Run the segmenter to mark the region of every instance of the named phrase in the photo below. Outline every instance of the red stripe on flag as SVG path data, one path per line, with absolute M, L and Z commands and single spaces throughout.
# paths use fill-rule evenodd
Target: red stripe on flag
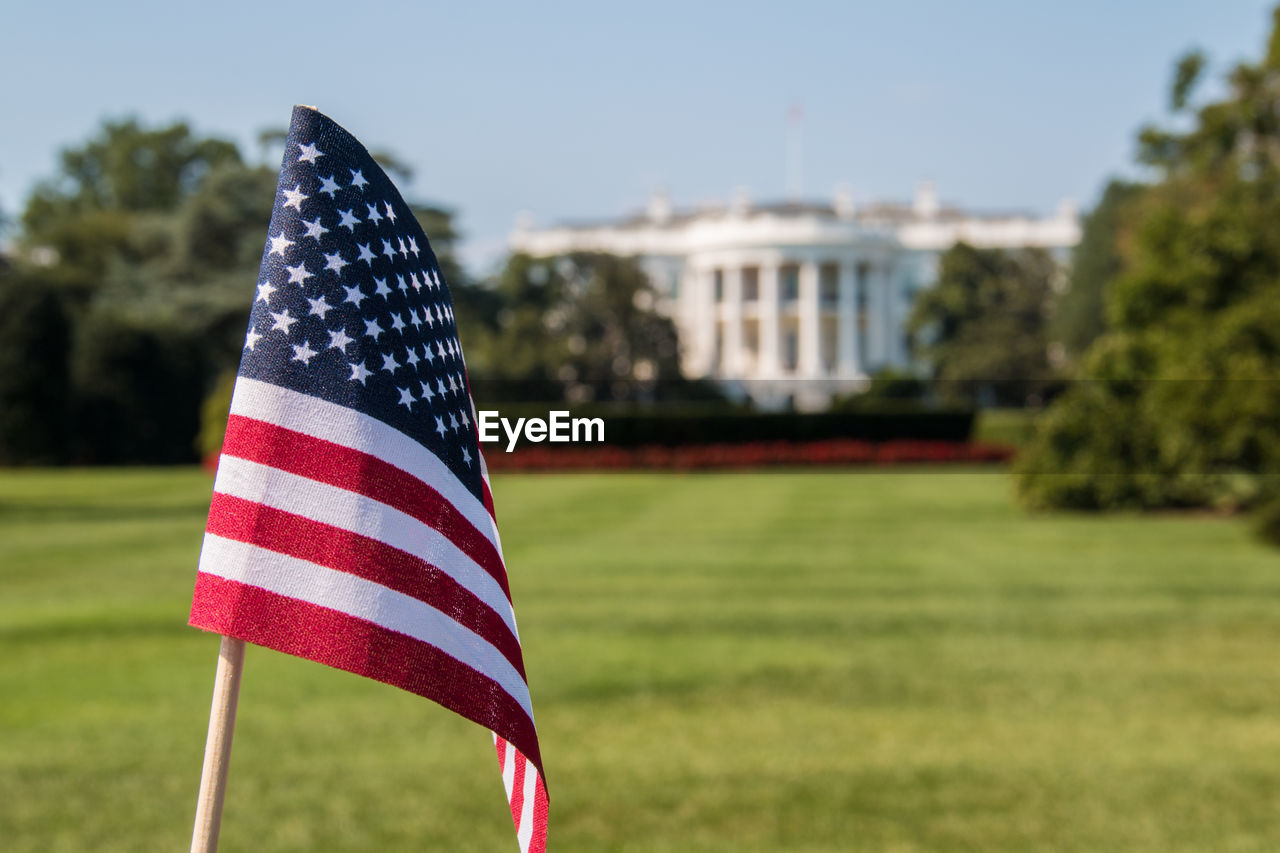
M 517 749 L 514 759 L 514 769 L 512 790 L 509 803 L 513 819 L 517 832 L 520 828 L 523 809 L 523 793 L 528 760 Z
M 510 593 L 505 567 L 495 545 L 482 533 L 451 503 L 435 489 L 408 473 L 378 458 L 335 443 L 244 416 L 230 415 L 222 452 L 228 455 L 265 465 L 368 497 L 401 511 L 436 529 L 470 557 L 496 580 L 510 601 Z
M 482 502 L 489 515 L 496 522 L 496 513 L 491 489 L 488 480 L 482 477 Z
M 541 758 L 533 722 L 518 703 L 501 686 L 431 645 L 347 614 L 204 573 L 198 573 L 189 624 L 380 681 L 426 697 L 508 739 L 540 769 Z
M 529 853 L 545 853 L 549 803 L 549 799 L 542 776 L 540 773 L 536 783 L 533 816 L 533 831 L 529 847 Z
M 214 492 L 207 529 L 209 533 L 260 547 L 360 577 L 412 597 L 437 609 L 487 641 L 502 653 L 522 677 L 526 678 L 519 642 L 505 622 L 487 605 L 439 568 L 413 555 L 372 538 L 248 500 Z
M 531 836 L 527 849 L 528 853 L 545 853 L 549 800 L 543 776 L 539 773 L 535 781 L 535 787 L 532 817 Z M 525 768 L 527 763 L 517 750 L 513 750 L 515 764 L 512 768 L 513 782 L 509 804 L 516 830 L 519 832 L 524 805 L 523 798 L 523 776 L 517 780 L 515 774 L 517 768 Z M 495 734 L 495 748 L 499 762 L 500 774 L 504 775 L 507 768 L 507 742 Z

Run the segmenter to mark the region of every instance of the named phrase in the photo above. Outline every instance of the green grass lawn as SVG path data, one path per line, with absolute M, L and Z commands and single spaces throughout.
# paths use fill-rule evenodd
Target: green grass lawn
M 502 476 L 494 486 L 552 793 L 551 850 L 1280 851 L 1280 555 L 1253 543 L 1241 521 L 1183 516 L 1093 518 L 1025 515 L 1012 505 L 1003 473 L 942 471 Z M 211 480 L 198 471 L 0 472 L 0 848 L 8 852 L 181 850 L 188 844 L 218 641 L 184 626 Z M 224 850 L 516 850 L 488 733 L 415 696 L 308 662 L 249 648 L 222 837 Z

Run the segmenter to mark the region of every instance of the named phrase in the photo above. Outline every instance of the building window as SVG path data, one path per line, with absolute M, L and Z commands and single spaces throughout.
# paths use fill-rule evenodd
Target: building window
M 856 321 L 858 331 L 857 340 L 857 357 L 858 363 L 864 371 L 867 369 L 869 356 L 869 291 L 870 266 L 865 262 L 857 264 L 855 287 Z
M 779 273 L 779 287 L 780 299 L 784 302 L 793 302 L 799 300 L 799 268 L 797 264 L 781 266 Z
M 670 276 L 669 293 L 670 299 L 674 300 L 678 299 L 680 291 L 681 274 L 678 272 L 672 272 Z
M 820 326 L 821 332 L 820 349 L 823 369 L 826 374 L 831 375 L 836 372 L 838 357 L 838 327 L 835 317 L 823 317 Z
M 756 302 L 759 298 L 759 267 L 745 267 L 742 271 L 742 302 Z
M 714 302 L 718 303 L 723 302 L 724 296 L 724 271 L 721 269 L 715 269 L 713 272 L 713 296 Z
M 799 336 L 797 331 L 793 329 L 789 329 L 784 336 L 783 359 L 783 369 L 788 372 L 795 372 L 798 366 L 799 348 Z
M 839 265 L 835 263 L 825 263 L 820 268 L 820 300 L 823 305 L 833 305 L 837 303 L 839 291 Z

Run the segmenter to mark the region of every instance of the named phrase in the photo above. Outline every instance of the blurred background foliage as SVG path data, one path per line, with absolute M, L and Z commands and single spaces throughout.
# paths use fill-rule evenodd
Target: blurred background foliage
M 130 119 L 106 122 L 94 137 L 63 152 L 58 173 L 35 188 L 20 218 L 14 253 L 0 265 L 0 461 L 8 464 L 185 462 L 217 447 L 244 334 L 246 306 L 258 273 L 277 178 L 274 167 L 247 162 L 233 142 L 195 136 L 185 122 L 152 129 Z M 644 274 L 628 259 L 579 255 L 546 262 L 515 256 L 492 282 L 472 281 L 456 260 L 453 213 L 440 205 L 410 203 L 431 241 L 453 295 L 473 380 L 492 384 L 509 399 L 566 400 L 629 399 L 655 396 L 718 397 L 711 386 L 679 380 L 675 327 L 652 309 L 656 298 Z M 392 154 L 374 154 L 398 182 L 408 181 L 412 171 Z M 269 130 L 261 135 L 264 160 L 284 136 Z
M 1075 357 L 1066 390 L 1047 408 L 1035 437 L 1016 465 L 1018 493 L 1029 506 L 1089 509 L 1184 507 L 1242 508 L 1275 501 L 1280 466 L 1280 202 L 1280 30 L 1272 30 L 1265 56 L 1256 63 L 1241 63 L 1229 72 L 1225 96 L 1199 103 L 1194 98 L 1207 66 L 1204 56 L 1190 53 L 1176 67 L 1170 98 L 1178 129 L 1149 127 L 1140 132 L 1140 159 L 1154 178 L 1144 186 L 1113 184 L 1088 222 L 1076 260 L 1074 285 L 1059 317 L 1064 342 Z
M 898 407 L 978 407 L 999 413 L 978 419 L 980 432 L 1021 446 L 1015 472 L 1017 493 L 1029 507 L 1097 510 L 1178 507 L 1260 510 L 1259 530 L 1280 529 L 1280 184 L 1280 36 L 1273 32 L 1263 57 L 1231 68 L 1213 98 L 1199 95 L 1212 66 L 1195 52 L 1177 62 L 1170 89 L 1171 127 L 1145 127 L 1138 138 L 1144 182 L 1112 181 L 1084 222 L 1083 237 L 1066 272 L 1043 252 L 986 250 L 958 244 L 941 258 L 938 282 L 918 298 L 909 323 L 918 372 L 874 376 L 865 394 L 832 402 L 838 413 Z M 0 263 L 0 461 L 8 464 L 187 462 L 215 448 L 244 329 L 244 309 L 260 263 L 282 133 L 266 130 L 255 162 L 227 140 L 199 137 L 184 123 L 149 128 L 126 118 L 106 122 L 93 137 L 63 152 L 57 173 L 36 187 L 22 212 L 1 223 L 13 232 L 12 251 Z M 456 260 L 454 213 L 441 205 L 412 205 L 433 243 L 454 297 L 472 378 L 489 401 L 645 405 L 659 400 L 725 405 L 714 385 L 680 378 L 677 333 L 641 269 L 630 259 L 587 253 L 543 260 L 514 254 L 486 280 L 472 279 Z M 408 165 L 386 152 L 375 155 L 400 182 L 412 177 Z

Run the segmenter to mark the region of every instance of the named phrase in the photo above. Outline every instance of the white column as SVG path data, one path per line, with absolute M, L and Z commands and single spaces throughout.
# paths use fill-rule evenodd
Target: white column
M 812 261 L 805 261 L 799 267 L 799 375 L 810 378 L 821 376 L 820 343 L 820 311 L 819 272 L 818 265 Z
M 742 301 L 741 295 L 742 273 L 741 265 L 737 264 L 724 268 L 724 306 L 725 328 L 723 356 L 724 373 L 727 377 L 738 378 L 742 375 Z
M 838 269 L 837 321 L 838 331 L 837 360 L 837 374 L 843 376 L 852 376 L 860 371 L 857 355 L 857 336 L 856 299 L 854 289 L 856 285 L 856 271 L 854 262 L 841 263 Z
M 765 378 L 775 378 L 781 374 L 779 342 L 779 267 L 776 262 L 761 265 L 759 275 L 759 348 L 760 366 L 759 375 Z
M 711 374 L 714 368 L 714 341 L 716 325 L 716 307 L 714 299 L 714 268 L 704 267 L 696 271 L 694 281 L 696 290 L 693 296 L 695 307 L 694 313 L 696 326 L 697 374 L 705 376 Z

